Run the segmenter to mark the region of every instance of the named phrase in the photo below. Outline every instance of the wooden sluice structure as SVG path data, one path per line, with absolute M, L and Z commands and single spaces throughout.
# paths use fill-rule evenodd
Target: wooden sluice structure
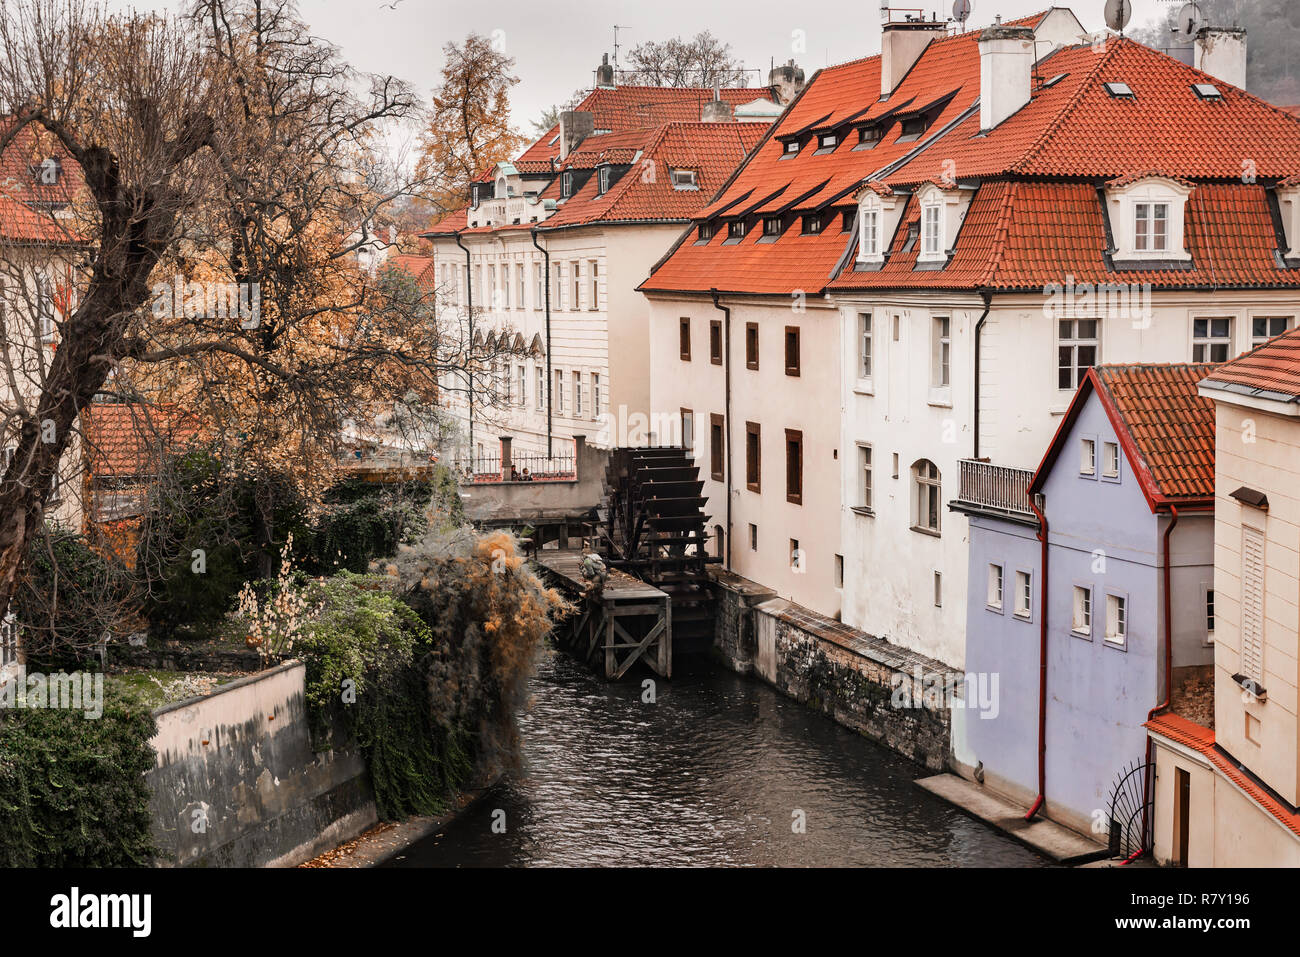
M 582 555 L 581 551 L 539 549 L 534 559 L 544 571 L 578 606 L 571 625 L 560 630 L 560 640 L 610 680 L 621 679 L 637 661 L 642 661 L 661 677 L 670 678 L 672 667 L 672 612 L 669 594 L 618 569 L 610 569 L 603 588 L 598 594 L 591 591 L 580 570 Z

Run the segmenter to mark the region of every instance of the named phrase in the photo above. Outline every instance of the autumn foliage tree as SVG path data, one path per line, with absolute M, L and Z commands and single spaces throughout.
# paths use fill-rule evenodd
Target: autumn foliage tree
M 498 162 L 512 159 L 525 144 L 526 138 L 512 127 L 510 120 L 510 89 L 520 81 L 512 72 L 515 61 L 486 36 L 471 33 L 462 44 L 446 43 L 441 86 L 434 92 L 427 129 L 424 134 L 418 172 L 426 178 L 440 176 L 437 186 L 427 194 L 445 213 L 464 205 L 470 183 L 481 173 Z

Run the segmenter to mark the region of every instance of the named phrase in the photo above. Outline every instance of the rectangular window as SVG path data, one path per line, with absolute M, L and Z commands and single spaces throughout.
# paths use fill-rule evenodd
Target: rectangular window
M 544 409 L 546 400 L 545 391 L 545 372 L 542 366 L 538 365 L 535 370 L 535 376 L 536 390 L 535 403 L 536 407 L 539 411 Z
M 746 368 L 752 370 L 759 370 L 759 348 L 758 327 L 757 323 L 746 323 Z
M 740 239 L 745 236 L 746 228 L 746 223 L 742 220 L 728 222 L 728 239 Z
M 690 361 L 691 357 L 691 340 L 690 319 L 682 316 L 679 320 L 679 350 L 680 358 L 684 361 Z
M 1099 319 L 1069 319 L 1058 321 L 1058 388 L 1064 390 L 1076 390 L 1088 370 L 1099 363 Z
M 1215 629 L 1215 594 L 1213 588 L 1206 588 L 1206 594 L 1205 604 L 1207 640 L 1212 643 Z
M 1080 443 L 1080 473 L 1089 476 L 1095 475 L 1096 471 L 1096 459 L 1095 440 L 1091 439 L 1082 439 Z
M 872 447 L 868 445 L 858 445 L 858 451 L 860 480 L 859 489 L 859 503 L 861 508 L 868 509 L 873 508 L 873 472 Z
M 599 419 L 601 415 L 601 405 L 602 401 L 601 386 L 601 376 L 597 373 L 592 373 L 591 377 L 592 387 L 592 419 Z
M 713 364 L 722 365 L 723 359 L 722 324 L 720 320 L 710 320 L 709 340 L 710 346 L 710 359 Z
M 1262 659 L 1264 622 L 1264 608 L 1265 540 L 1262 531 L 1243 525 L 1241 589 L 1241 675 L 1261 683 L 1263 678 Z
M 949 317 L 935 317 L 933 321 L 933 351 L 932 386 L 939 388 L 944 388 L 950 386 L 950 358 L 951 354 L 950 321 Z
M 834 557 L 834 583 L 836 588 L 843 588 L 844 580 L 844 556 L 837 553 Z
M 920 460 L 913 468 L 915 492 L 915 515 L 914 528 L 927 531 L 939 533 L 941 525 L 941 477 L 937 466 L 929 460 Z
M 764 236 L 773 237 L 780 236 L 782 229 L 782 219 L 778 216 L 765 217 L 763 223 L 763 232 Z
M 588 285 L 589 289 L 588 300 L 588 310 L 595 311 L 600 308 L 599 283 L 599 270 L 597 261 L 592 260 L 588 262 Z
M 802 431 L 785 429 L 786 455 L 786 491 L 787 501 L 796 504 L 802 504 L 803 446 Z
M 553 407 L 556 413 L 563 413 L 564 409 L 564 381 L 562 369 L 561 370 L 554 370 L 554 384 Z
M 516 303 L 515 308 L 521 310 L 526 308 L 526 291 L 525 268 L 524 263 L 520 262 L 515 264 L 516 296 Z
M 526 405 L 526 396 L 527 384 L 526 367 L 522 364 L 517 366 L 517 377 L 518 389 L 517 404 L 522 407 Z
M 563 264 L 559 262 L 553 263 L 552 300 L 552 308 L 556 311 L 560 311 L 564 309 L 564 291 L 565 287 L 563 279 Z
M 499 308 L 502 310 L 507 310 L 511 308 L 510 294 L 511 286 L 508 264 L 502 264 L 500 274 L 500 286 L 499 295 L 500 299 Z
M 932 205 L 923 208 L 923 222 L 922 229 L 924 254 L 928 256 L 938 256 L 941 251 L 941 232 L 940 227 L 941 207 Z
M 1072 632 L 1083 635 L 1091 635 L 1091 589 L 1080 586 L 1074 586 L 1073 594 Z
M 990 607 L 1000 611 L 1003 606 L 1003 567 L 995 564 L 988 564 L 987 592 L 986 603 Z
M 1232 319 L 1228 316 L 1214 318 L 1193 318 L 1193 362 L 1226 362 L 1232 355 Z
M 674 189 L 685 189 L 692 190 L 698 188 L 696 176 L 696 171 L 692 169 L 671 169 L 671 181 Z
M 1168 219 L 1169 205 L 1164 203 L 1136 203 L 1135 208 L 1135 241 L 1134 248 L 1138 251 L 1164 251 L 1168 249 Z
M 749 542 L 751 551 L 757 551 L 758 541 L 758 530 L 756 524 L 749 523 L 748 527 L 749 533 Z
M 1126 643 L 1127 627 L 1127 616 L 1126 597 L 1109 593 L 1106 598 L 1107 616 L 1105 641 L 1122 646 Z
M 1119 474 L 1119 447 L 1117 442 L 1103 442 L 1103 477 L 1110 478 L 1117 478 Z
M 1252 332 L 1251 345 L 1252 349 L 1277 336 L 1291 328 L 1292 322 L 1292 317 L 1252 317 Z
M 717 414 L 710 414 L 710 474 L 714 480 L 723 481 L 725 477 L 725 451 L 724 416 Z
M 761 427 L 759 423 L 746 422 L 746 486 L 750 491 L 761 492 Z
M 802 218 L 802 232 L 805 234 L 817 234 L 821 232 L 823 223 L 821 215 L 813 213 L 811 214 L 805 214 Z
M 1032 576 L 1029 572 L 1017 571 L 1016 576 L 1016 589 L 1014 614 L 1018 617 L 1029 619 L 1032 613 Z
M 879 211 L 871 210 L 862 213 L 860 236 L 861 249 L 864 257 L 878 257 L 880 252 L 879 241 Z
M 576 371 L 572 373 L 573 383 L 573 415 L 579 417 L 583 415 L 582 376 L 581 372 Z
M 800 329 L 796 326 L 785 326 L 785 374 L 789 376 L 800 376 Z
M 935 607 L 942 607 L 942 573 L 937 570 L 933 572 L 933 602 Z
M 804 567 L 803 560 L 804 556 L 800 546 L 799 540 L 793 538 L 789 540 L 789 556 L 790 568 L 797 572 L 802 572 Z
M 694 428 L 693 413 L 691 409 L 680 408 L 681 422 L 682 447 L 690 452 L 694 458 Z
M 541 262 L 537 262 L 533 267 L 535 288 L 534 293 L 533 309 L 539 311 L 543 309 L 545 304 L 545 291 L 544 268 Z
M 577 260 L 570 263 L 571 290 L 572 300 L 569 307 L 573 311 L 577 311 L 581 309 L 581 285 L 580 264 Z
M 872 317 L 870 313 L 860 313 L 858 319 L 859 358 L 858 369 L 859 378 L 870 378 L 872 374 Z
M 599 171 L 599 180 L 598 185 L 600 194 L 606 193 L 610 187 L 611 173 L 611 168 L 608 166 L 602 166 Z

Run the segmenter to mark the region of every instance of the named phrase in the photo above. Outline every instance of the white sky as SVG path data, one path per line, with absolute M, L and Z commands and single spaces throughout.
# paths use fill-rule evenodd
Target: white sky
M 769 64 L 794 57 L 809 77 L 819 67 L 879 52 L 881 17 L 877 0 L 800 0 L 777 3 L 760 0 L 635 0 L 557 0 L 497 0 L 493 3 L 439 0 L 299 0 L 300 13 L 314 33 L 339 46 L 350 63 L 361 71 L 392 74 L 412 83 L 425 98 L 438 80 L 444 42 L 463 39 L 466 33 L 502 30 L 507 52 L 515 58 L 520 84 L 513 89 L 512 108 L 516 123 L 526 130 L 545 107 L 568 98 L 577 89 L 589 86 L 602 53 L 613 53 L 613 26 L 618 23 L 620 46 L 626 51 L 638 43 L 708 30 L 728 44 L 747 67 L 761 67 L 763 84 Z M 1052 0 L 972 0 L 971 26 L 986 26 L 999 13 L 1007 20 L 1053 6 Z M 1055 0 L 1055 5 L 1070 6 L 1087 30 L 1101 29 L 1104 0 Z M 1162 16 L 1171 0 L 1135 0 L 1134 26 Z M 182 0 L 108 0 L 113 7 L 178 10 Z M 892 0 L 898 4 L 921 2 L 927 12 L 951 13 L 952 0 Z M 802 30 L 807 52 L 791 52 L 793 32 Z

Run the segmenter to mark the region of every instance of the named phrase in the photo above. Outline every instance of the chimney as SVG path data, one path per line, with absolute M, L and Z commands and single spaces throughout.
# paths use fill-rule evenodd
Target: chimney
M 615 82 L 614 69 L 609 63 L 608 54 L 602 55 L 602 61 L 596 72 L 596 88 L 611 89 L 615 88 Z
M 1201 28 L 1195 36 L 1194 67 L 1240 89 L 1246 89 L 1246 46 L 1247 34 L 1245 28 L 1213 27 L 1207 26 Z
M 888 99 L 932 39 L 946 35 L 946 23 L 934 21 L 906 20 L 885 23 L 882 28 L 881 79 L 881 100 Z
M 769 73 L 769 86 L 773 88 L 779 104 L 784 106 L 789 104 L 802 89 L 805 81 L 804 71 L 796 65 L 794 60 L 790 59 L 787 64 L 772 68 Z
M 713 99 L 705 103 L 701 111 L 701 122 L 730 122 L 734 119 L 733 110 L 730 104 L 722 99 L 720 93 L 720 82 L 715 82 L 713 92 Z
M 559 158 L 562 160 L 588 136 L 594 132 L 594 114 L 587 111 L 565 111 L 560 114 L 560 149 Z
M 1030 102 L 1035 55 L 1034 33 L 1029 27 L 992 26 L 982 31 L 978 43 L 980 54 L 980 131 L 988 131 L 1004 121 Z

